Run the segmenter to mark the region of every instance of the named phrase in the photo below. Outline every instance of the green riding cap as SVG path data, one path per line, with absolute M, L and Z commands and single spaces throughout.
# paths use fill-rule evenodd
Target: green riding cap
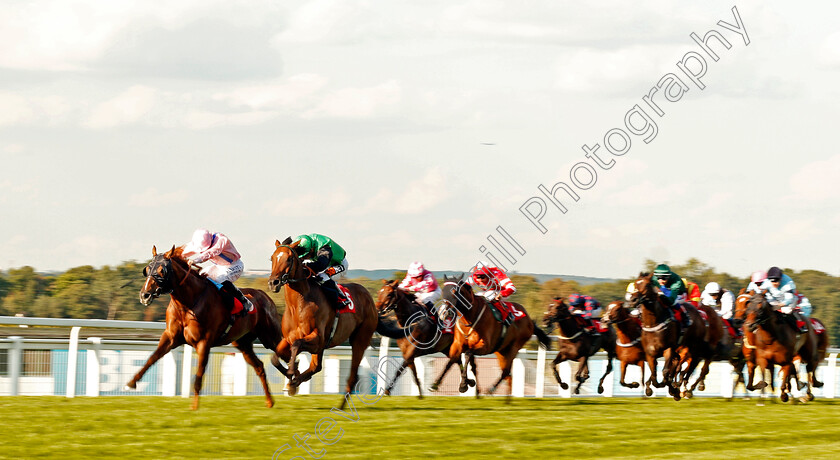
M 346 256 L 346 251 L 329 237 L 317 233 L 307 234 L 297 236 L 294 240 L 299 242 L 297 248 L 300 259 L 314 258 L 318 250 L 325 246 L 329 246 L 332 252 L 332 257 L 329 263 L 332 265 L 341 263 Z
M 654 271 L 654 275 L 657 276 L 662 276 L 669 275 L 672 273 L 670 268 L 668 265 L 664 264 L 660 264 L 658 265 L 657 265 Z

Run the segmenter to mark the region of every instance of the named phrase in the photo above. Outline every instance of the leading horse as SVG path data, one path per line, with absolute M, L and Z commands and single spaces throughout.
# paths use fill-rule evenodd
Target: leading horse
M 372 297 L 364 287 L 355 283 L 341 284 L 349 292 L 355 306 L 352 311 L 338 313 L 321 289 L 316 286 L 311 273 L 300 261 L 295 251 L 298 243 L 288 238 L 282 243 L 278 240 L 271 258 L 272 268 L 268 283 L 271 290 L 276 293 L 284 286 L 286 306 L 281 323 L 283 337 L 278 346 L 272 364 L 289 378 L 289 393 L 294 394 L 301 383 L 305 382 L 322 369 L 324 351 L 349 340 L 352 350 L 350 371 L 341 405 L 342 410 L 358 379 L 358 368 L 374 332 L 396 339 L 405 337 L 405 332 L 383 322 L 377 313 Z M 309 368 L 302 373 L 298 372 L 296 359 L 300 352 L 309 352 L 312 357 Z M 288 369 L 279 361 L 278 357 L 289 364 Z
M 612 325 L 615 331 L 615 355 L 621 363 L 621 371 L 620 384 L 625 387 L 633 389 L 644 383 L 644 377 L 646 357 L 641 342 L 641 324 L 640 320 L 630 315 L 628 309 L 624 307 L 624 301 L 614 301 L 609 304 L 601 320 L 604 325 Z M 626 369 L 628 365 L 638 365 L 641 371 L 641 383 L 634 382 L 630 383 L 625 382 Z
M 125 386 L 132 390 L 150 367 L 168 352 L 186 343 L 195 349 L 198 358 L 194 384 L 194 395 L 191 407 L 194 411 L 199 405 L 199 397 L 211 347 L 231 344 L 241 351 L 247 363 L 253 367 L 264 389 L 267 407 L 273 407 L 273 401 L 266 378 L 264 366 L 253 351 L 253 342 L 258 338 L 265 348 L 274 351 L 280 339 L 280 327 L 275 305 L 265 292 L 253 289 L 242 289 L 243 294 L 249 298 L 255 307 L 255 312 L 237 318 L 233 324 L 229 324 L 231 310 L 214 284 L 191 268 L 190 262 L 182 254 L 183 248 L 173 246 L 171 250 L 159 255 L 156 248 L 152 248 L 153 259 L 144 270 L 146 280 L 140 292 L 140 302 L 147 306 L 160 295 L 170 294 L 170 301 L 166 310 L 166 327 L 155 350 L 142 368 Z
M 524 344 L 535 334 L 543 346 L 550 350 L 550 338 L 535 324 L 521 305 L 512 303 L 520 313 L 509 326 L 505 326 L 487 312 L 490 307 L 484 297 L 475 296 L 471 286 L 462 277 L 456 278 L 444 277 L 442 304 L 449 308 L 453 308 L 460 315 L 456 324 L 454 341 L 449 351 L 449 360 L 439 376 L 431 387 L 432 391 L 436 391 L 450 367 L 461 360 L 461 353 L 465 355 L 465 362 L 461 369 L 461 383 L 459 389 L 463 394 L 467 389 L 467 363 L 474 363 L 474 357 L 495 353 L 501 369 L 501 374 L 497 381 L 488 389 L 488 394 L 493 394 L 504 379 L 507 381 L 512 393 L 511 369 L 514 359 Z

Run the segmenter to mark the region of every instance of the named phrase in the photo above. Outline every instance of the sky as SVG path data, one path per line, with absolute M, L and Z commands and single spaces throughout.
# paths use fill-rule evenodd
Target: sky
M 646 258 L 680 264 L 692 256 L 739 277 L 774 265 L 840 274 L 836 238 L 840 230 L 840 153 L 834 136 L 840 108 L 840 41 L 840 3 L 820 0 L 805 7 L 790 2 L 538 1 L 527 3 L 504 1 L 142 1 L 39 0 L 2 2 L 0 13 L 0 269 L 29 265 L 43 271 L 148 260 L 152 248 L 184 244 L 199 226 L 227 234 L 242 254 L 246 269 L 268 269 L 275 239 L 313 232 L 329 235 L 347 250 L 350 269 L 400 268 L 420 259 L 432 270 L 466 270 L 484 256 L 479 249 L 502 225 L 526 254 L 513 252 L 515 265 L 496 255 L 511 271 L 629 278 L 641 269 Z M 661 116 L 642 99 L 670 72 L 685 82 L 674 103 L 655 93 Z M 656 135 L 631 133 L 624 116 L 637 104 L 656 125 Z M 574 187 L 580 201 L 558 192 L 564 215 L 538 190 L 562 182 Z M 533 198 L 543 201 L 542 233 L 519 208 Z M 703 36 L 715 29 L 731 46 L 709 39 L 715 62 L 689 35 Z M 622 156 L 606 151 L 605 133 L 618 152 L 623 141 L 619 131 L 624 132 L 631 145 Z M 581 147 L 597 144 L 606 170 L 587 157 Z M 699 75 L 702 66 L 690 53 L 703 57 L 706 69 L 696 85 L 678 65 Z M 736 6 L 744 35 L 718 24 L 737 25 Z M 629 120 L 637 129 L 643 121 L 638 113 Z M 539 216 L 540 202 L 527 209 Z

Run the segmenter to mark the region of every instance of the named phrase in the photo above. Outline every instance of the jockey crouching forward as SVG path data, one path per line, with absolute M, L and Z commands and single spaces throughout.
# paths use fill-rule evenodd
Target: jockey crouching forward
M 508 308 L 506 304 L 502 299 L 507 297 L 516 292 L 516 289 L 509 277 L 500 269 L 496 267 L 491 267 L 479 261 L 474 272 L 468 281 L 471 285 L 476 286 L 481 289 L 475 294 L 485 298 L 489 304 L 503 312 L 508 313 L 503 323 L 509 326 L 513 321 L 514 312 Z
M 432 272 L 426 269 L 421 262 L 412 262 L 409 267 L 406 276 L 399 285 L 398 287 L 403 290 L 414 294 L 416 302 L 420 304 L 431 313 L 435 302 L 441 298 L 442 292 Z
M 680 309 L 682 314 L 680 324 L 684 330 L 692 325 L 692 321 L 690 316 L 682 304 L 687 293 L 685 285 L 680 276 L 672 272 L 669 266 L 664 264 L 659 264 L 654 271 L 654 275 L 659 285 L 660 293 L 666 303 L 675 313 Z
M 783 273 L 779 267 L 771 267 L 767 272 L 767 280 L 763 283 L 761 287 L 765 292 L 765 296 L 769 303 L 777 310 L 785 314 L 785 316 L 795 329 L 802 333 L 808 332 L 807 320 L 801 313 L 798 308 L 798 302 L 799 298 L 795 284 L 791 277 Z
M 337 310 L 345 307 L 349 307 L 350 301 L 341 291 L 331 277 L 347 270 L 348 264 L 346 257 L 346 251 L 329 237 L 315 233 L 297 236 L 295 240 L 299 244 L 294 248 L 302 263 L 316 278 L 316 282 L 321 286 L 323 290 L 333 295 L 334 306 Z
M 717 282 L 710 282 L 705 287 L 701 295 L 701 301 L 702 305 L 709 306 L 716 310 L 721 318 L 726 321 L 735 332 L 737 336 L 743 335 L 741 329 L 735 325 L 733 317 L 735 302 L 735 296 L 731 291 L 721 288 Z
M 184 246 L 183 255 L 196 264 L 209 263 L 201 268 L 199 274 L 206 277 L 218 286 L 221 292 L 230 299 L 231 304 L 233 298 L 239 300 L 243 307 L 241 311 L 237 312 L 238 316 L 243 316 L 254 311 L 253 305 L 247 297 L 237 288 L 233 284 L 242 274 L 244 270 L 244 265 L 238 252 L 231 241 L 223 233 L 212 233 L 205 229 L 197 229 L 194 233 L 191 241 Z
M 585 324 L 584 326 L 589 333 L 596 336 L 600 335 L 596 326 L 592 318 L 601 316 L 601 304 L 596 300 L 590 296 L 575 293 L 568 296 L 569 309 L 570 313 L 580 318 Z

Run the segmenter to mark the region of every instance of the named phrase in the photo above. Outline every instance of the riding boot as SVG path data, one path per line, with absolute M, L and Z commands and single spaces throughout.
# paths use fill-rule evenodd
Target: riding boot
M 795 320 L 795 322 L 800 333 L 808 333 L 808 321 L 800 311 L 795 310 L 791 313 Z M 800 321 L 802 325 L 799 326 Z
M 231 281 L 224 281 L 221 286 L 233 297 L 240 301 L 243 307 L 243 308 L 238 314 L 238 316 L 244 316 L 252 312 L 254 308 L 252 303 L 239 289 L 235 287 Z
M 677 308 L 681 308 L 682 312 L 682 324 L 683 328 L 687 330 L 693 323 L 693 321 L 689 313 L 685 307 L 681 305 Z
M 343 293 L 338 287 L 334 280 L 328 278 L 322 281 L 321 286 L 324 289 L 334 294 L 335 298 L 334 306 L 338 309 L 349 307 L 350 301 Z

